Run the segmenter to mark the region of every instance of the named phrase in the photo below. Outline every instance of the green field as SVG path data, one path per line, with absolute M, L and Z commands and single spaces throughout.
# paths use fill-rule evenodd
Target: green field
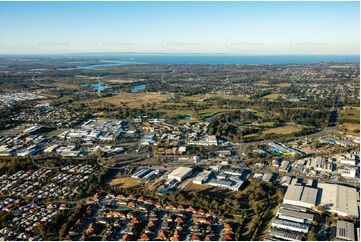
M 286 94 L 276 93 L 272 93 L 274 94 L 270 94 L 263 97 L 264 98 L 270 100 L 275 100 L 280 97 L 282 98 L 286 98 L 287 96 Z
M 292 134 L 298 132 L 302 130 L 302 127 L 294 124 L 286 124 L 285 126 L 272 128 L 267 129 L 262 132 L 261 136 L 264 136 L 269 134 L 284 135 Z
M 341 126 L 347 130 L 353 132 L 359 132 L 360 128 L 360 107 L 345 107 L 341 112 Z

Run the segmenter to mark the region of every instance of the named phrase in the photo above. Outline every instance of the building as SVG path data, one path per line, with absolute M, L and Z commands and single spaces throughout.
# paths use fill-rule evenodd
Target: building
M 336 169 L 336 164 L 329 160 L 325 158 L 318 156 L 318 157 L 307 159 L 306 160 L 306 167 L 312 168 L 316 171 L 321 172 L 333 173 Z
M 295 149 L 290 148 L 280 143 L 281 144 L 278 144 L 271 142 L 267 144 L 271 149 L 271 150 L 277 154 L 286 156 L 290 155 L 294 155 L 298 154 L 300 155 L 304 154 L 304 153 Z
M 213 171 L 209 170 L 211 171 L 204 171 L 196 176 L 194 180 L 193 181 L 194 184 L 198 184 L 200 185 L 205 183 L 213 173 Z
M 289 172 L 291 166 L 291 162 L 287 160 L 283 160 L 280 165 L 279 170 L 281 172 Z
M 352 158 L 342 158 L 341 160 L 340 158 L 340 162 L 343 166 L 344 165 L 356 166 L 356 158 L 350 159 Z
M 319 189 L 298 185 L 290 185 L 288 188 L 283 201 L 284 204 L 289 204 L 307 208 L 314 209 L 316 205 L 319 191 Z
M 208 136 L 206 139 L 207 144 L 209 145 L 213 145 L 217 146 L 218 142 L 217 144 L 217 139 L 215 135 L 211 135 L 213 136 Z
M 321 204 L 324 208 L 330 212 L 336 213 L 340 216 L 348 216 L 359 217 L 358 201 L 359 197 L 357 190 L 353 188 L 341 185 L 335 184 L 319 183 L 318 186 L 321 190 Z
M 275 181 L 278 177 L 278 174 L 274 173 L 266 173 L 262 176 L 261 180 L 262 178 L 262 181 L 267 182 L 271 182 Z
M 173 171 L 168 175 L 168 179 L 172 180 L 174 179 L 180 182 L 184 180 L 192 171 L 192 168 L 188 167 L 179 167 Z
M 272 227 L 278 228 L 279 229 L 283 229 L 307 234 L 310 228 L 310 225 L 308 224 L 304 224 L 290 221 L 276 218 L 275 217 L 272 221 Z
M 286 209 L 285 207 L 281 207 L 277 212 L 278 218 L 291 221 L 300 223 L 311 224 L 314 219 L 314 215 L 310 213 L 305 213 L 303 212 Z
M 282 230 L 275 228 L 271 228 L 269 235 L 279 239 L 281 239 L 289 241 L 300 241 L 304 238 L 304 234 L 292 231 Z
M 280 181 L 280 184 L 283 186 L 289 186 L 294 178 L 290 176 L 283 176 Z
M 353 223 L 345 221 L 342 221 L 338 220 L 337 223 L 336 238 L 338 239 L 350 241 L 355 241 L 355 226 Z
M 152 170 L 147 168 L 143 169 L 142 169 L 138 171 L 131 176 L 132 178 L 136 178 L 139 179 L 144 177 L 150 173 L 152 172 Z
M 341 171 L 340 175 L 345 178 L 351 179 L 355 179 L 356 177 L 356 169 L 354 168 L 349 168 L 347 169 L 343 169 L 339 170 Z

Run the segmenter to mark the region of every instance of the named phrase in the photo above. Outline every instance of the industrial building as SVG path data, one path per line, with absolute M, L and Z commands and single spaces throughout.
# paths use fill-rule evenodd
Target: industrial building
M 278 210 L 277 214 L 280 219 L 290 220 L 291 221 L 300 223 L 311 224 L 314 219 L 314 215 L 310 213 L 308 213 L 297 211 L 290 210 L 283 207 L 282 207 Z
M 307 234 L 310 228 L 310 225 L 308 224 L 304 224 L 282 219 L 274 218 L 272 221 L 272 227 L 274 227 L 279 229 L 283 229 L 296 232 L 303 233 Z
M 341 240 L 354 241 L 355 241 L 355 226 L 353 223 L 345 221 L 342 221 L 338 220 L 337 223 L 336 238 Z
M 319 183 L 318 186 L 321 190 L 321 205 L 325 207 L 329 212 L 337 213 L 340 216 L 348 216 L 359 217 L 359 212 L 358 205 L 359 195 L 356 189 L 349 187 L 341 185 L 335 184 Z
M 208 181 L 209 177 L 213 174 L 213 171 L 211 170 L 209 171 L 204 171 L 196 176 L 194 180 L 193 181 L 194 184 L 198 184 L 199 185 L 203 184 Z
M 292 231 L 283 230 L 275 228 L 271 228 L 270 233 L 269 231 L 269 236 L 272 236 L 276 238 L 291 241 L 300 241 L 304 238 L 304 234 Z
M 283 160 L 280 165 L 279 170 L 281 172 L 289 172 L 289 171 L 291 167 L 291 162 L 287 160 Z
M 284 198 L 283 203 L 288 204 L 294 205 L 307 208 L 314 209 L 316 205 L 319 191 L 319 189 L 300 185 L 290 185 L 288 188 Z
M 174 179 L 180 182 L 184 180 L 192 171 L 192 168 L 188 167 L 179 167 L 173 171 L 168 175 L 168 179 L 172 180 L 173 179 Z

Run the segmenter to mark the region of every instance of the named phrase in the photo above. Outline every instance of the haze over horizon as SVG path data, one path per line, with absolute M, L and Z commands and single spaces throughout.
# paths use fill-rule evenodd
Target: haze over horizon
M 225 54 L 248 55 L 359 55 L 359 2 L 38 2 L 34 3 L 22 2 L 0 2 L 0 27 L 2 31 L 0 42 L 0 54 L 57 54 L 88 53 L 114 53 L 125 52 L 157 54 L 185 54 Z

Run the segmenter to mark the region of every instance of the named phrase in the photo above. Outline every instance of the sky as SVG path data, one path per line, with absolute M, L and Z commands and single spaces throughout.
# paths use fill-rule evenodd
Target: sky
M 160 53 L 213 53 L 266 55 L 279 54 L 296 54 L 313 55 L 317 54 L 358 55 L 360 50 L 359 40 L 360 30 L 360 12 L 359 2 L 0 2 L 0 54 L 40 54 L 63 53 L 115 52 Z

